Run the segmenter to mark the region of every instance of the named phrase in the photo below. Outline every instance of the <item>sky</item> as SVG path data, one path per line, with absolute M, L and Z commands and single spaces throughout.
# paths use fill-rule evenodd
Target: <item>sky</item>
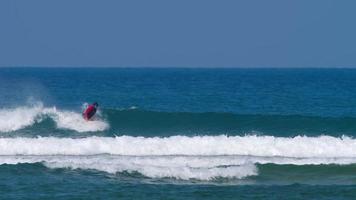
M 62 0 L 58 1 L 42 0 L 0 0 L 0 66 L 60 66 L 151 67 L 316 67 L 356 67 L 356 28 L 355 24 L 356 14 L 356 1 L 352 0 L 245 0 L 98 0 Z

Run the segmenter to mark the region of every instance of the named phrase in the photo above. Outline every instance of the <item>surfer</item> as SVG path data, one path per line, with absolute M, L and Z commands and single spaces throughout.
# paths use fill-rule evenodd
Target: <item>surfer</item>
M 87 106 L 83 113 L 82 114 L 84 119 L 88 121 L 89 120 L 94 116 L 97 110 L 98 106 L 99 106 L 97 102 L 95 102 L 92 104 Z

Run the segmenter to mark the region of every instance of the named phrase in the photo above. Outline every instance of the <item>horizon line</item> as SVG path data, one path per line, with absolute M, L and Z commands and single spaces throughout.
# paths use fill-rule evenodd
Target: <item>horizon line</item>
M 318 66 L 312 67 L 314 66 L 287 67 L 273 66 L 275 67 L 267 66 L 254 67 L 232 66 L 179 66 L 108 66 L 104 65 L 100 66 L 84 66 L 72 65 L 74 66 L 64 65 L 49 66 L 39 65 L 26 65 L 20 66 L 22 65 L 18 65 L 14 66 L 0 66 L 0 68 L 116 68 L 129 69 L 127 68 L 140 69 L 144 68 L 151 69 L 171 69 L 169 68 L 175 69 L 179 68 L 180 69 L 356 69 L 356 66 L 331 66 L 333 67 L 328 66 L 322 67 Z

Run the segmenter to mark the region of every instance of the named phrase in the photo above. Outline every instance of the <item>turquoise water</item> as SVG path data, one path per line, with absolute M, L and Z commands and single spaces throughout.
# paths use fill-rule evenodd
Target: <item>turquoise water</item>
M 356 70 L 349 69 L 160 69 L 138 68 L 132 69 L 116 68 L 0 68 L 0 198 L 13 199 L 29 198 L 58 199 L 68 198 L 103 199 L 234 199 L 238 198 L 255 199 L 354 199 L 356 195 L 356 99 Z M 98 101 L 100 105 L 99 113 L 94 121 L 86 122 L 80 116 L 84 104 Z

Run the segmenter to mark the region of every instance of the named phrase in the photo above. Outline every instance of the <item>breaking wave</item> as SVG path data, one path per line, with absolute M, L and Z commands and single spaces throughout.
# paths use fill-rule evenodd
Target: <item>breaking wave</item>
M 196 136 L 192 137 L 184 136 L 158 137 L 134 137 L 130 136 L 110 137 L 95 137 L 97 136 L 76 139 L 72 138 L 41 137 L 35 138 L 0 138 L 0 155 L 92 155 L 101 154 L 124 155 L 205 155 L 234 155 L 257 156 L 275 156 L 301 158 L 322 157 L 322 158 L 347 157 L 356 157 L 356 139 L 345 136 L 341 137 L 323 136 L 315 137 L 299 136 L 291 138 L 284 137 L 264 136 L 229 136 L 222 135 L 218 136 Z
M 235 163 L 237 160 L 221 157 L 211 157 L 163 156 L 122 156 L 100 155 L 94 156 L 17 156 L 13 157 L 5 156 L 0 156 L 0 165 L 5 164 L 13 164 L 11 165 L 26 163 L 43 163 L 46 167 L 53 168 L 87 169 L 97 170 L 109 173 L 117 173 L 126 172 L 131 173 L 138 172 L 145 176 L 153 178 L 173 178 L 185 180 L 193 179 L 202 180 L 212 180 L 216 178 L 227 178 L 240 179 L 258 174 L 257 167 L 252 163 L 233 165 L 224 165 L 224 163 Z
M 110 173 L 129 172 L 138 172 L 145 176 L 155 178 L 163 178 L 168 177 L 186 180 L 192 179 L 203 180 L 213 180 L 217 178 L 224 178 L 243 179 L 250 176 L 256 176 L 259 172 L 257 164 L 298 165 L 327 165 L 332 164 L 347 165 L 356 163 L 356 139 L 345 137 L 340 138 L 328 136 L 311 137 L 301 136 L 290 138 L 267 136 L 236 136 L 230 137 L 223 135 L 219 136 L 203 136 L 189 137 L 185 136 L 159 137 L 148 138 L 127 136 L 113 137 L 63 138 L 50 137 L 28 138 L 0 138 L 0 164 L 41 163 L 50 168 L 92 169 Z
M 71 111 L 64 111 L 56 109 L 56 107 L 48 108 L 44 107 L 41 103 L 39 103 L 33 106 L 27 106 L 19 107 L 11 109 L 0 109 L 0 132 L 7 132 L 19 130 L 32 125 L 41 121 L 46 118 L 51 118 L 56 124 L 57 128 L 73 130 L 79 132 L 83 132 L 102 131 L 108 129 L 109 124 L 99 118 L 93 121 L 86 121 L 82 118 L 81 114 Z

